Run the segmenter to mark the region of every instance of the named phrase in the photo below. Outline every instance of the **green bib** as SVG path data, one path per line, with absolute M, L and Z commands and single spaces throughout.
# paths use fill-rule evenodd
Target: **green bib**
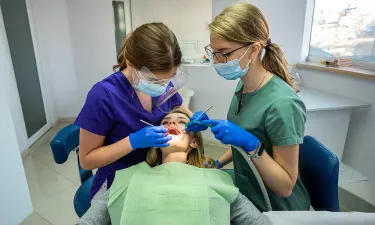
M 108 207 L 111 219 L 113 225 L 126 225 L 131 224 L 144 225 L 157 224 L 164 225 L 172 224 L 191 225 L 204 225 L 228 225 L 230 222 L 230 204 L 235 200 L 238 195 L 238 189 L 235 187 L 231 178 L 226 172 L 215 169 L 209 169 L 199 168 L 181 163 L 167 163 L 153 168 L 149 167 L 147 163 L 143 162 L 135 166 L 116 172 L 115 180 L 110 189 L 110 195 Z

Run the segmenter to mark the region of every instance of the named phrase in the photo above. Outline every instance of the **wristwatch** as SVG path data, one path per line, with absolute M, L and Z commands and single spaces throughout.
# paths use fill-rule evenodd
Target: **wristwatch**
M 251 152 L 249 152 L 247 153 L 250 159 L 255 158 L 260 158 L 260 157 L 262 154 L 265 148 L 264 149 L 264 144 L 261 142 L 259 142 L 259 144 L 255 150 Z

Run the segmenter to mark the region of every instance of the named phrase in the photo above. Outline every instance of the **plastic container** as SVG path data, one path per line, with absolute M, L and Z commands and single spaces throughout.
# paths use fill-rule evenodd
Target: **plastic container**
M 192 97 L 194 96 L 195 92 L 193 90 L 186 87 L 183 87 L 178 91 L 181 96 L 183 100 L 183 104 L 187 107 L 189 108 L 190 102 Z

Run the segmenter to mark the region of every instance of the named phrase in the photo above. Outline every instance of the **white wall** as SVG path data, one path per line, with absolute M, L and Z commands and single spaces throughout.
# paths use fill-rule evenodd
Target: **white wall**
M 116 62 L 116 54 L 115 39 L 112 3 L 108 0 L 66 0 L 67 5 L 70 30 L 73 52 L 73 56 L 75 69 L 77 89 L 77 98 L 79 109 L 83 106 L 85 100 L 88 92 L 93 85 L 109 75 L 113 72 L 112 67 Z
M 71 39 L 77 89 L 77 104 L 79 109 L 84 103 L 87 93 L 93 84 L 101 80 L 112 73 L 112 67 L 116 62 L 116 55 L 113 16 L 111 1 L 107 0 L 103 1 L 78 0 L 66 0 Z M 212 20 L 211 10 L 212 4 L 211 0 L 197 1 L 166 1 L 138 0 L 132 2 L 132 23 L 133 29 L 144 23 L 155 21 L 161 21 L 171 28 L 179 39 L 188 40 L 198 40 L 199 44 L 198 48 L 204 53 L 203 47 L 209 43 L 209 34 L 207 28 L 207 24 Z M 59 116 L 67 117 L 66 112 Z M 193 17 L 191 15 L 200 15 Z
M 168 26 L 175 34 L 178 40 L 178 41 L 185 40 L 185 41 L 198 40 L 198 51 L 201 56 L 205 55 L 204 47 L 209 44 L 209 34 L 207 26 L 211 21 L 212 17 L 212 0 L 165 0 L 161 1 L 149 0 L 134 0 L 131 2 L 132 18 L 133 30 L 137 27 L 145 23 L 154 22 L 162 22 Z
M 66 0 L 33 0 L 31 3 L 38 51 L 40 55 L 42 70 L 45 80 L 46 87 L 50 102 L 52 118 L 52 124 L 58 119 L 68 117 L 75 117 L 79 111 L 77 103 L 77 93 L 76 76 L 73 59 L 73 53 L 68 20 Z
M 189 75 L 189 79 L 187 85 L 185 86 L 193 90 L 194 90 L 195 94 L 192 98 L 189 106 L 190 110 L 195 111 L 203 111 L 213 104 L 213 108 L 208 113 L 211 119 L 226 119 L 228 110 L 237 84 L 237 81 L 228 81 L 221 77 L 217 74 L 213 67 L 187 67 Z M 210 130 L 203 133 L 205 139 L 209 139 L 212 141 L 216 141 Z
M 1 181 L 0 190 L 0 212 L 1 224 L 18 224 L 27 216 L 32 212 L 32 206 L 27 184 L 18 144 L 12 114 L 12 107 L 9 97 L 9 87 L 13 86 L 9 77 L 14 77 L 14 73 L 10 56 L 8 44 L 5 33 L 2 14 L 0 9 L 0 109 L 1 107 L 0 114 L 0 155 L 0 177 Z
M 300 62 L 301 56 L 301 51 L 303 39 L 303 31 L 306 7 L 306 0 L 281 0 L 277 1 L 273 0 L 248 0 L 247 2 L 256 6 L 265 14 L 270 26 L 270 37 L 273 43 L 279 44 L 284 51 L 288 61 L 291 65 Z M 216 1 L 213 1 L 213 17 L 217 16 L 225 7 L 235 2 L 240 2 L 233 0 L 220 0 Z

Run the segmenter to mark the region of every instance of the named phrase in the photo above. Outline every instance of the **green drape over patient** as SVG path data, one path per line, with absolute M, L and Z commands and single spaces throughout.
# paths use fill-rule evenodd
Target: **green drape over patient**
M 192 224 L 197 225 L 201 224 L 208 225 L 226 225 L 230 224 L 230 204 L 235 200 L 238 195 L 238 190 L 233 184 L 231 177 L 226 172 L 215 169 L 210 169 L 200 168 L 185 164 L 174 162 L 166 163 L 156 167 L 152 168 L 144 162 L 124 170 L 116 171 L 116 178 L 110 190 L 110 198 L 108 204 L 109 211 L 113 225 L 124 225 L 131 224 L 144 225 L 157 224 L 164 225 L 173 224 L 190 225 Z

